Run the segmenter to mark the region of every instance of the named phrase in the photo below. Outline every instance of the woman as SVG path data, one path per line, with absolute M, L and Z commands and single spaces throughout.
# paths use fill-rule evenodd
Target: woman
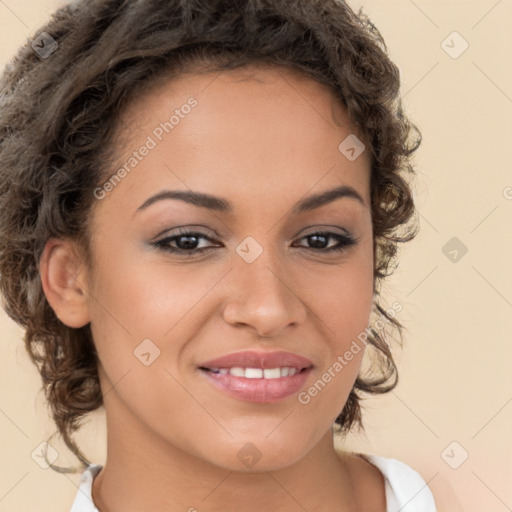
M 1 287 L 7 313 L 26 329 L 25 345 L 39 369 L 59 433 L 83 464 L 82 481 L 71 512 L 155 510 L 404 511 L 435 512 L 434 498 L 420 474 L 400 461 L 334 449 L 333 434 L 362 427 L 360 401 L 364 393 L 385 393 L 397 385 L 396 367 L 386 339 L 389 327 L 400 331 L 399 302 L 387 307 L 379 302 L 382 281 L 392 270 L 398 243 L 415 237 L 414 204 L 405 176 L 414 172 L 410 159 L 421 139 L 400 108 L 398 70 L 388 57 L 380 33 L 363 14 L 356 15 L 340 0 L 248 0 L 242 1 L 171 0 L 77 1 L 59 10 L 30 47 L 22 48 L 2 78 L 0 126 Z M 104 404 L 107 421 L 107 462 L 103 465 L 90 463 L 71 437 L 82 417 Z M 367 349 L 373 362 L 362 366 Z

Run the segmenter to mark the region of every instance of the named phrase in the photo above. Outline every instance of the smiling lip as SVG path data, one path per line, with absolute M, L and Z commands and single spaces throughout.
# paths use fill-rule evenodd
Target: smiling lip
M 311 361 L 299 355 L 281 351 L 271 352 L 264 352 L 246 351 L 231 354 L 202 363 L 199 368 L 204 376 L 219 390 L 234 398 L 244 401 L 265 403 L 276 402 L 286 398 L 296 393 L 303 387 L 313 368 Z M 295 375 L 270 379 L 262 378 L 249 378 L 212 372 L 211 368 L 235 368 L 251 368 L 270 369 L 283 367 L 294 368 L 298 371 Z
M 279 351 L 269 352 L 243 351 L 226 355 L 200 364 L 199 367 L 208 368 L 228 368 L 237 367 L 270 369 L 278 367 L 293 367 L 299 370 L 312 366 L 312 362 L 306 358 L 289 352 Z

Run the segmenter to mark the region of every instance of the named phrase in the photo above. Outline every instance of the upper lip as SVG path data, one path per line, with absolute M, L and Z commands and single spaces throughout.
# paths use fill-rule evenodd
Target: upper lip
M 312 362 L 308 359 L 297 354 L 283 351 L 264 352 L 254 351 L 242 351 L 233 353 L 210 360 L 200 364 L 199 367 L 208 368 L 230 368 L 234 367 L 270 369 L 280 367 L 290 367 L 299 370 L 312 366 Z

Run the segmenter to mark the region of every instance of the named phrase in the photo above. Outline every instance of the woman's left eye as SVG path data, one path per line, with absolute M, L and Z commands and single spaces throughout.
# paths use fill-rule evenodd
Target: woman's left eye
M 164 238 L 151 244 L 156 247 L 171 253 L 180 253 L 190 255 L 208 250 L 216 246 L 211 245 L 206 247 L 198 247 L 201 240 L 209 241 L 213 241 L 211 238 L 201 233 L 189 231 L 181 231 L 178 234 Z M 357 240 L 350 235 L 321 231 L 316 231 L 298 239 L 301 240 L 308 239 L 310 244 L 313 243 L 313 247 L 308 247 L 301 245 L 297 246 L 319 252 L 341 251 L 357 243 Z M 335 245 L 329 244 L 328 240 L 334 240 L 338 241 Z
M 309 239 L 317 247 L 312 247 L 312 249 L 322 252 L 341 251 L 357 243 L 357 240 L 349 234 L 344 234 L 320 231 L 316 231 L 305 236 L 300 239 Z M 329 246 L 328 240 L 331 239 L 337 240 L 337 244 Z

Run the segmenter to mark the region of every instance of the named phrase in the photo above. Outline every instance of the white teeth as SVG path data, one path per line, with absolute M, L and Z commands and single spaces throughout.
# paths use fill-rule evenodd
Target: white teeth
M 263 370 L 259 368 L 246 368 L 245 371 L 245 378 L 262 378 L 263 376 Z
M 294 375 L 299 372 L 296 368 L 286 367 L 269 369 L 253 368 L 231 367 L 233 368 L 212 368 L 209 369 L 215 373 L 226 374 L 230 374 L 236 377 L 242 377 L 252 379 L 259 379 L 263 378 L 268 379 L 275 379 Z
M 229 368 L 229 373 L 234 376 L 241 377 L 245 377 L 245 371 L 243 368 L 239 367 L 234 367 L 230 369 Z
M 265 379 L 271 379 L 280 378 L 281 374 L 281 372 L 279 368 L 276 368 L 272 369 L 265 369 L 263 370 L 263 374 Z

